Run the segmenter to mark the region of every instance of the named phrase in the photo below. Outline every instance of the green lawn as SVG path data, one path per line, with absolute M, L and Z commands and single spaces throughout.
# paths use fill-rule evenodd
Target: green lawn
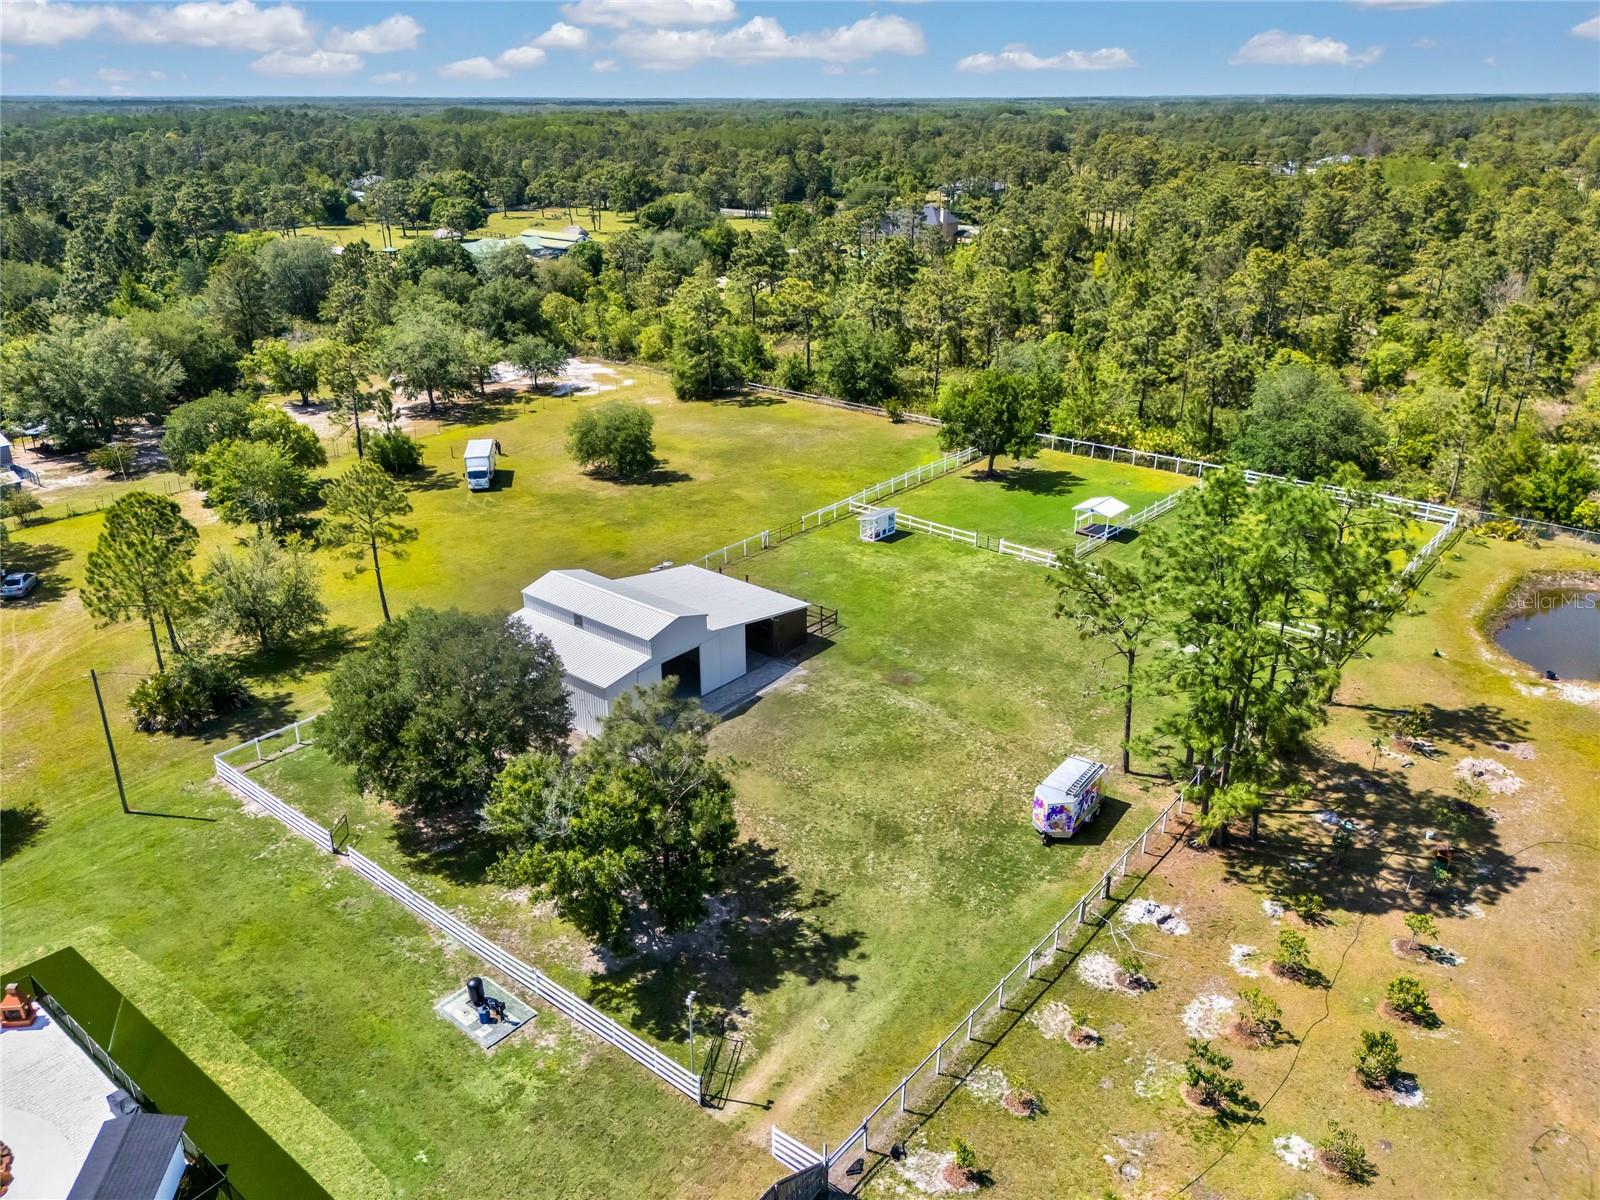
M 1600 1088 L 1593 1077 L 1594 1031 L 1585 1013 L 1593 982 L 1593 849 L 1573 840 L 1600 820 L 1593 780 L 1600 775 L 1600 714 L 1552 693 L 1487 645 L 1480 624 L 1505 580 L 1526 569 L 1600 572 L 1600 556 L 1591 551 L 1464 542 L 1428 579 L 1410 614 L 1351 668 L 1322 740 L 1325 756 L 1311 804 L 1266 818 L 1262 845 L 1223 852 L 1175 851 L 1137 894 L 1180 909 L 1192 932 L 1170 937 L 1144 926 L 1132 932 L 1158 988 L 1138 999 L 1096 989 L 1070 973 L 1040 998 L 1032 1013 L 1062 1003 L 1106 1038 L 1095 1051 L 1074 1050 L 1025 1017 L 981 1065 L 991 1092 L 997 1073 L 1040 1094 L 1047 1112 L 1029 1122 L 1010 1117 L 983 1090 L 962 1089 L 910 1143 L 941 1153 L 957 1135 L 974 1145 L 997 1198 L 1173 1193 L 1220 1157 L 1202 1182 L 1207 1194 L 1261 1198 L 1357 1195 L 1363 1190 L 1292 1169 L 1275 1156 L 1273 1138 L 1296 1134 L 1314 1142 L 1337 1120 L 1357 1132 L 1379 1170 L 1372 1194 L 1442 1197 L 1584 1195 L 1592 1177 L 1583 1147 L 1600 1137 Z M 1185 1107 L 1178 1094 L 1187 1007 L 1202 995 L 1229 997 L 1254 984 L 1283 1004 L 1285 1026 L 1305 1043 L 1252 1051 L 1221 1037 L 1251 1098 L 1272 1101 L 1258 1122 L 1225 1129 Z M 1446 897 L 1423 893 L 1436 803 L 1453 795 L 1455 766 L 1466 756 L 1494 758 L 1526 780 L 1521 792 L 1487 797 L 1500 818 L 1457 840 L 1469 848 L 1466 887 Z M 1362 1092 L 1350 1079 L 1353 1049 L 1366 1029 L 1390 1029 L 1424 1097 L 1410 1109 Z M 1444 758 L 1410 765 L 1373 755 L 1369 740 L 1389 727 L 1385 712 L 1420 703 L 1429 706 Z M 1336 980 L 1329 992 L 1272 980 L 1264 969 L 1280 925 L 1304 931 L 1316 965 Z M 1387 981 L 1403 971 L 1421 977 L 1444 1024 L 1432 1031 L 1401 1026 L 1375 1012 Z M 1419 907 L 1437 914 L 1440 944 L 1465 957 L 1459 966 L 1401 962 L 1389 943 L 1407 936 L 1401 918 Z M 1319 868 L 1329 835 L 1310 815 L 1323 807 L 1367 823 L 1347 868 Z M 1307 887 L 1328 899 L 1329 920 L 1314 927 L 1264 914 L 1262 900 Z M 872 1196 L 898 1196 L 908 1184 L 888 1165 L 867 1189 Z M 1232 946 L 1255 945 L 1257 978 L 1242 977 L 1229 963 Z M 1495 748 L 1528 742 L 1532 758 Z M 1140 1174 L 1131 1185 L 1118 1172 L 1125 1163 Z M 1090 951 L 1117 953 L 1103 935 Z
M 1128 517 L 1173 492 L 1195 484 L 1195 479 L 1152 469 L 1083 458 L 1043 448 L 1036 459 L 1007 465 L 1004 460 L 996 464 L 997 477 L 988 477 L 984 461 L 929 484 L 904 498 L 903 508 L 909 514 L 1042 549 L 1057 550 L 1074 542 L 1073 506 L 1091 497 L 1109 495 L 1129 504 Z
M 539 1184 L 566 1196 L 743 1196 L 755 1195 L 777 1172 L 761 1145 L 689 1106 L 622 1056 L 577 1035 L 554 1014 L 489 1059 L 432 1014 L 431 1004 L 479 966 L 429 935 L 412 917 L 269 820 L 249 817 L 208 782 L 212 751 L 324 706 L 323 680 L 336 655 L 379 618 L 371 576 L 347 580 L 331 558 L 324 573 L 334 632 L 301 655 L 248 664 L 261 704 L 228 726 L 190 737 L 147 737 L 133 732 L 122 707 L 129 687 L 153 665 L 147 635 L 138 625 L 95 628 L 75 591 L 103 518 L 91 514 L 13 533 L 14 562 L 42 573 L 43 587 L 27 602 L 0 609 L 4 876 L 0 935 L 13 965 L 94 925 L 180 984 L 349 1135 L 401 1196 L 453 1196 L 490 1178 L 513 1190 Z M 538 400 L 528 407 L 471 408 L 425 443 L 426 474 L 412 489 L 421 536 L 410 559 L 389 569 L 391 603 L 399 610 L 418 603 L 510 611 L 523 584 L 553 565 L 636 571 L 668 557 L 683 560 L 748 531 L 778 522 L 938 455 L 931 432 L 804 404 L 680 405 L 656 376 L 603 396 L 652 400 L 667 471 L 655 485 L 605 485 L 578 474 L 559 449 L 573 412 L 596 399 Z M 455 475 L 461 444 L 480 431 L 499 437 L 509 454 L 501 489 L 469 496 Z M 132 807 L 160 816 L 120 815 L 86 673 L 100 669 Z M 188 492 L 178 498 L 202 532 L 201 556 L 237 538 Z

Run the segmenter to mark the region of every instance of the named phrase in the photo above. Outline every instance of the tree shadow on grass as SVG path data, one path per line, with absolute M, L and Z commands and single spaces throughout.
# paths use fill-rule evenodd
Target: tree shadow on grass
M 480 811 L 475 805 L 419 817 L 401 812 L 392 823 L 395 845 L 412 869 L 465 886 L 479 886 L 485 883 L 501 849 L 483 828 Z
M 1262 822 L 1262 837 L 1256 842 L 1234 838 L 1224 850 L 1224 878 L 1275 898 L 1310 891 L 1347 912 L 1369 915 L 1419 911 L 1447 912 L 1470 901 L 1493 903 L 1527 881 L 1540 868 L 1517 860 L 1503 848 L 1495 822 L 1487 812 L 1465 811 L 1459 798 L 1414 785 L 1403 769 L 1381 763 L 1375 768 L 1327 757 L 1312 757 L 1305 766 L 1315 797 L 1304 809 L 1286 809 Z M 1331 812 L 1337 822 L 1350 822 L 1349 845 L 1338 847 L 1340 824 L 1328 825 L 1307 817 L 1321 811 Z M 1495 721 L 1479 728 L 1512 729 L 1516 722 Z M 1434 870 L 1446 853 L 1449 865 L 1442 876 Z
M 965 476 L 970 482 L 997 485 L 1008 491 L 1016 491 L 1039 496 L 1054 497 L 1068 495 L 1083 485 L 1085 480 L 1071 470 L 1060 468 L 1050 468 L 1018 465 L 1007 469 L 998 469 L 993 477 L 980 470 Z
M 337 660 L 355 647 L 357 641 L 355 627 L 341 624 L 318 629 L 286 645 L 265 650 L 258 649 L 243 658 L 242 665 L 247 673 L 254 678 L 298 681 L 331 668 Z
M 844 965 L 861 959 L 862 931 L 829 929 L 824 913 L 837 897 L 823 888 L 805 889 L 783 865 L 772 848 L 748 840 L 739 846 L 737 860 L 719 903 L 720 913 L 683 938 L 671 939 L 670 953 L 631 955 L 591 982 L 590 999 L 603 1009 L 630 1015 L 631 1024 L 655 1037 L 668 1040 L 687 1040 L 685 997 L 691 989 L 697 992 L 697 1020 L 721 1020 L 727 1030 L 736 1031 L 751 999 L 775 990 L 792 977 L 811 985 L 833 982 L 852 989 L 858 977 Z
M 61 546 L 51 543 L 9 540 L 0 556 L 0 566 L 6 572 L 31 572 L 39 577 L 39 584 L 27 597 L 3 601 L 6 611 L 25 609 L 50 603 L 62 598 L 69 590 L 66 581 L 53 569 L 72 558 L 71 552 Z
M 36 803 L 29 801 L 16 805 L 0 809 L 0 861 L 6 861 L 39 839 L 49 821 Z
M 463 476 L 455 470 L 443 471 L 438 468 L 424 466 L 399 478 L 406 491 L 415 492 L 441 491 L 464 487 Z
M 1521 741 L 1528 734 L 1527 723 L 1495 704 L 1479 703 L 1446 709 L 1425 701 L 1418 704 L 1427 727 L 1424 736 L 1436 742 L 1451 742 L 1467 750 L 1481 743 Z M 1409 710 L 1369 704 L 1342 704 L 1336 701 L 1330 707 L 1340 707 L 1366 713 L 1366 722 L 1376 735 L 1386 736 L 1393 732 L 1398 722 Z

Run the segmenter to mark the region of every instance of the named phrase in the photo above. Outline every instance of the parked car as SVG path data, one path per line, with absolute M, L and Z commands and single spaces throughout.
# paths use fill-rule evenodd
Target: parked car
M 12 600 L 27 597 L 39 584 L 38 576 L 31 572 L 7 572 L 0 581 L 0 599 Z

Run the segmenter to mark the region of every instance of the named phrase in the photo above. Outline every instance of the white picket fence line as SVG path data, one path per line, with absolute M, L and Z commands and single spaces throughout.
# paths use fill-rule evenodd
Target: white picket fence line
M 915 487 L 965 466 L 979 456 L 976 448 L 967 448 L 870 486 L 842 499 L 805 514 L 797 520 L 772 529 L 767 529 L 719 548 L 695 560 L 695 564 L 710 569 L 724 567 L 736 559 L 751 557 L 796 535 L 825 526 L 857 510 L 854 506 L 867 504 Z
M 759 383 L 745 383 L 746 390 L 771 394 L 846 410 L 884 417 L 891 420 L 897 419 L 887 408 L 857 403 L 819 394 L 807 393 Z M 942 426 L 942 421 L 931 415 L 909 411 L 902 411 L 897 420 L 936 427 Z
M 1462 519 L 1461 514 L 1457 513 L 1444 525 L 1431 538 L 1406 564 L 1401 573 L 1402 579 L 1410 574 L 1419 566 L 1438 551 L 1455 532 Z
M 859 1147 L 862 1154 L 869 1152 L 871 1125 L 886 1108 L 898 1102 L 893 1117 L 906 1113 L 908 1093 L 926 1068 L 932 1065 L 934 1079 L 943 1074 L 943 1058 L 951 1043 L 961 1036 L 963 1045 L 972 1040 L 975 1023 L 979 1026 L 991 1013 L 1005 1004 L 1007 986 L 1021 973 L 1024 983 L 1061 951 L 1063 929 L 1069 943 L 1080 927 L 1096 919 L 1090 908 L 1110 899 L 1114 883 L 1127 874 L 1129 861 L 1135 854 L 1148 855 L 1149 838 L 1165 834 L 1169 820 L 1184 817 L 1185 792 L 1202 781 L 1205 769 L 1200 769 L 1169 804 L 1130 842 L 1119 857 L 1050 930 L 935 1046 L 933 1050 L 901 1079 L 834 1150 L 824 1156 L 829 1169 Z M 956 1088 L 965 1082 L 965 1076 L 958 1076 Z
M 825 1163 L 825 1155 L 774 1126 L 770 1126 L 769 1147 L 772 1157 L 792 1171 L 798 1172 Z
M 523 960 L 519 959 L 358 852 L 348 848 L 339 853 L 357 874 L 412 912 L 574 1022 L 578 1026 L 620 1050 L 642 1066 L 699 1103 L 704 1101 L 698 1076 Z M 214 755 L 215 777 L 243 800 L 248 800 L 324 850 L 335 851 L 332 833 L 248 778 L 244 772 L 226 762 L 226 756 L 251 748 L 260 762 L 262 742 L 293 732 L 297 743 L 301 745 L 300 727 L 315 718 L 308 718 Z

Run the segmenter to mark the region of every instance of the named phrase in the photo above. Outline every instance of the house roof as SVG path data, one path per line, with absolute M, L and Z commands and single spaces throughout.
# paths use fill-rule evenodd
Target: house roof
M 807 608 L 805 601 L 694 565 L 686 565 L 624 578 L 619 582 L 692 612 L 705 614 L 708 628 L 714 631 L 736 625 L 740 625 Z
M 560 659 L 565 674 L 598 687 L 607 688 L 632 674 L 649 662 L 650 656 L 645 652 L 564 621 L 536 609 L 525 607 L 512 615 L 533 632 L 548 638 Z
M 1118 516 L 1127 511 L 1129 505 L 1113 497 L 1105 496 L 1091 498 L 1073 507 L 1075 512 L 1088 513 L 1109 518 Z
M 186 1117 L 139 1112 L 110 1119 L 103 1125 L 70 1191 L 66 1200 L 121 1200 L 155 1195 L 163 1181 L 180 1144 Z
M 648 640 L 682 617 L 698 615 L 700 610 L 632 586 L 632 581 L 611 580 L 585 569 L 550 571 L 524 589 L 524 595 L 563 610 L 585 616 L 628 635 Z

